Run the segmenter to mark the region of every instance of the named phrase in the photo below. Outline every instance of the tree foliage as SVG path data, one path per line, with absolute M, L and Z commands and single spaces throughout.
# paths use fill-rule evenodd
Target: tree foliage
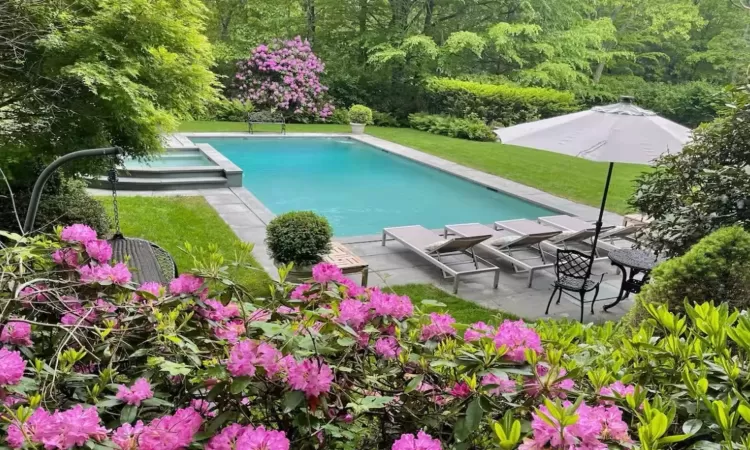
M 144 155 L 161 149 L 160 133 L 174 128 L 177 120 L 201 109 L 204 101 L 214 96 L 214 76 L 209 68 L 213 60 L 210 45 L 202 33 L 206 10 L 199 0 L 151 0 L 94 1 L 7 0 L 0 5 L 0 57 L 0 148 L 0 163 L 13 179 L 36 175 L 29 168 L 29 160 L 46 162 L 58 155 L 85 148 L 119 145 L 134 155 Z
M 361 102 L 402 118 L 424 108 L 421 91 L 424 81 L 433 76 L 511 80 L 529 86 L 550 87 L 577 92 L 585 92 L 606 76 L 634 76 L 646 82 L 680 83 L 701 80 L 720 85 L 741 80 L 750 64 L 749 47 L 750 13 L 726 0 L 559 0 L 285 0 L 269 3 L 246 0 L 212 0 L 208 2 L 215 16 L 210 34 L 218 46 L 246 49 L 273 36 L 302 34 L 312 42 L 315 51 L 327 64 L 326 81 L 334 98 L 345 106 Z
M 652 248 L 670 255 L 681 254 L 706 235 L 721 227 L 736 224 L 750 228 L 750 132 L 750 95 L 747 87 L 734 92 L 734 104 L 727 115 L 696 130 L 692 142 L 686 145 L 681 153 L 662 156 L 656 162 L 654 170 L 641 176 L 637 182 L 637 189 L 631 201 L 633 207 L 654 218 L 645 236 Z

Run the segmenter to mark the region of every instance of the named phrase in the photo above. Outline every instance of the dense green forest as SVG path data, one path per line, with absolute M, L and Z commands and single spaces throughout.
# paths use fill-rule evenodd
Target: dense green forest
M 620 94 L 634 94 L 640 102 L 691 127 L 713 116 L 721 87 L 745 79 L 750 61 L 750 11 L 732 0 L 279 0 L 271 2 L 260 0 L 205 0 L 211 14 L 206 31 L 215 48 L 216 70 L 230 87 L 236 60 L 247 56 L 253 47 L 273 39 L 300 35 L 312 42 L 313 49 L 326 65 L 324 80 L 337 104 L 363 103 L 401 118 L 414 111 L 425 109 L 421 92 L 426 79 L 437 76 L 493 83 L 510 83 L 572 91 L 582 105 L 615 101 Z

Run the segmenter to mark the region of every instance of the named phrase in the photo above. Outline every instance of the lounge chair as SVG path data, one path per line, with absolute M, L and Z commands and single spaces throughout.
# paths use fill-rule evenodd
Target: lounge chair
M 552 247 L 552 253 L 554 253 L 559 249 L 568 249 L 571 244 L 580 243 L 591 245 L 590 239 L 596 234 L 596 228 L 595 224 L 585 221 L 577 217 L 562 215 L 555 216 L 547 216 L 539 218 L 539 223 L 549 225 L 562 231 L 561 234 L 545 242 Z M 601 230 L 602 232 L 611 230 L 615 226 L 609 225 L 604 225 Z M 606 260 L 606 257 L 597 257 L 594 261 Z
M 617 226 L 607 231 L 600 233 L 599 239 L 597 242 L 597 246 L 605 250 L 610 251 L 616 250 L 622 248 L 631 248 L 634 243 L 636 242 L 632 237 L 637 231 L 645 227 L 647 224 L 632 224 L 624 226 Z
M 529 272 L 528 281 L 528 286 L 531 287 L 534 275 L 536 271 L 553 267 L 553 264 L 546 262 L 543 253 L 539 247 L 540 243 L 562 232 L 526 219 L 496 222 L 495 227 L 510 231 L 512 235 L 502 233 L 482 224 L 474 223 L 451 225 L 445 225 L 446 236 L 451 233 L 460 236 L 474 236 L 484 234 L 490 234 L 492 238 L 477 245 L 481 249 L 511 264 L 516 272 Z M 532 249 L 537 256 L 521 259 L 519 253 Z M 528 262 L 539 258 L 540 262 L 532 263 Z
M 442 270 L 444 277 L 453 277 L 453 294 L 457 293 L 460 277 L 467 275 L 489 272 L 495 272 L 493 288 L 497 289 L 501 269 L 475 254 L 474 247 L 492 236 L 487 234 L 477 236 L 446 238 L 419 225 L 410 226 L 383 228 L 382 245 L 385 246 L 388 235 L 389 236 L 408 248 L 427 261 Z M 472 261 L 456 263 L 450 265 L 464 264 L 471 263 L 474 267 L 468 270 L 455 270 L 442 258 L 457 255 L 469 255 Z

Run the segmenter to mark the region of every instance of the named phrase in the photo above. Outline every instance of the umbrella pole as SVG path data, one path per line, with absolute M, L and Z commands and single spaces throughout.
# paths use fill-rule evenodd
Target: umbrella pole
M 586 278 L 590 276 L 593 265 L 593 263 L 596 253 L 596 248 L 600 232 L 603 225 L 603 215 L 605 208 L 614 164 L 613 161 L 609 163 L 608 171 L 603 194 L 599 215 L 598 219 L 596 223 L 596 229 L 592 244 L 591 263 L 589 266 L 588 271 Z

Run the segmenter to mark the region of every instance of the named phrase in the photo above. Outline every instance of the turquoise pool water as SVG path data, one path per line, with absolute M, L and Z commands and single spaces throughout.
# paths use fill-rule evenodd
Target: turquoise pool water
M 190 138 L 195 142 L 210 144 L 244 171 L 243 185 L 276 214 L 294 210 L 312 210 L 328 218 L 336 236 L 349 236 L 379 233 L 384 227 L 417 224 L 438 229 L 446 224 L 474 222 L 489 223 L 499 220 L 521 218 L 535 218 L 556 213 L 531 203 L 486 188 L 440 171 L 352 140 L 340 138 Z
M 153 160 L 145 161 L 130 159 L 126 160 L 124 164 L 126 168 L 136 169 L 147 168 L 163 168 L 180 167 L 215 166 L 217 165 L 200 152 L 183 152 L 167 153 L 156 156 Z

